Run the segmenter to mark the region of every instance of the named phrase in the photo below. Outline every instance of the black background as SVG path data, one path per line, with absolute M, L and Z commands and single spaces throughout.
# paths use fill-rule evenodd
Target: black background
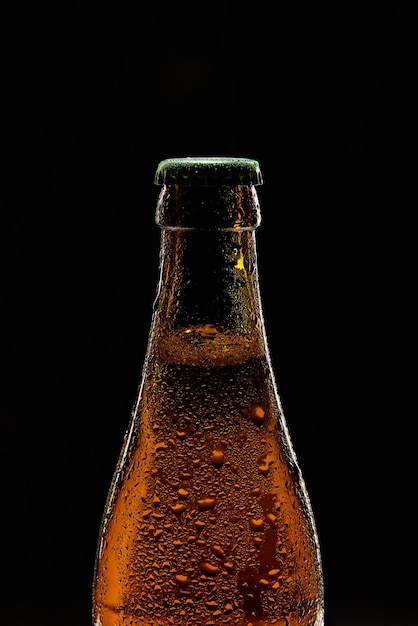
M 259 190 L 264 218 L 258 234 L 261 287 L 271 353 L 288 423 L 311 496 L 322 546 L 326 589 L 327 626 L 409 626 L 417 624 L 415 576 L 411 574 L 416 548 L 413 440 L 416 414 L 405 398 L 414 381 L 411 313 L 415 281 L 412 271 L 416 164 L 415 112 L 416 44 L 414 21 L 400 2 L 318 4 L 314 3 L 162 2 L 81 0 L 2 9 L 1 148 L 2 355 L 1 431 L 2 495 L 2 622 L 12 626 L 90 626 L 90 595 L 97 536 L 104 502 L 139 383 L 157 281 L 159 233 L 153 219 L 158 190 L 152 183 L 157 162 L 169 156 L 202 155 L 246 156 L 259 160 L 266 184 Z

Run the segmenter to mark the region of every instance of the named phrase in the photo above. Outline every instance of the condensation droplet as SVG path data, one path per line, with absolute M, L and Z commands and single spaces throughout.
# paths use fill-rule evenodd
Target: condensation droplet
M 264 423 L 265 413 L 261 405 L 259 404 L 254 404 L 249 408 L 241 409 L 241 412 L 255 422 L 260 423 Z
M 176 584 L 182 587 L 184 587 L 188 585 L 190 580 L 188 575 L 176 574 L 174 577 L 174 582 L 175 580 Z
M 217 566 L 213 565 L 206 561 L 202 561 L 199 566 L 202 571 L 207 574 L 212 575 L 216 575 L 220 573 L 221 569 Z
M 196 333 L 199 334 L 202 338 L 207 339 L 214 339 L 218 332 L 216 328 L 213 324 L 205 324 L 205 325 L 197 329 L 196 328 Z
M 185 505 L 180 503 L 176 503 L 175 505 L 169 505 L 170 509 L 172 510 L 174 514 L 178 515 L 185 511 L 186 510 L 186 506 Z
M 224 455 L 223 451 L 219 449 L 215 449 L 212 453 L 211 458 L 212 463 L 216 465 L 221 465 L 224 461 Z
M 197 502 L 199 510 L 211 509 L 215 507 L 216 503 L 216 499 L 214 498 L 203 498 L 205 499 L 201 499 Z
M 209 609 L 213 609 L 217 608 L 218 604 L 216 601 L 209 601 L 205 602 L 205 604 Z
M 268 523 L 272 528 L 276 528 L 277 526 L 277 516 L 271 513 L 267 513 L 265 516 L 265 518 Z
M 249 523 L 250 527 L 252 530 L 261 531 L 264 529 L 264 521 L 261 519 L 257 519 L 253 518 L 249 520 Z
M 264 475 L 268 474 L 270 467 L 274 462 L 274 457 L 273 459 L 271 455 L 266 455 L 268 456 L 262 461 L 260 463 L 258 467 L 258 470 Z
M 169 446 L 164 442 L 159 442 L 161 443 L 157 443 L 155 447 L 156 452 L 163 451 L 165 451 L 169 449 Z
M 257 536 L 253 538 L 253 545 L 257 546 L 257 547 L 261 545 L 263 540 L 262 539 L 261 537 Z
M 204 522 L 200 520 L 196 520 L 194 523 L 195 527 L 199 530 L 202 530 L 205 526 L 205 522 Z
M 222 547 L 218 545 L 212 545 L 211 548 L 212 552 L 217 556 L 221 558 L 225 557 L 225 553 Z

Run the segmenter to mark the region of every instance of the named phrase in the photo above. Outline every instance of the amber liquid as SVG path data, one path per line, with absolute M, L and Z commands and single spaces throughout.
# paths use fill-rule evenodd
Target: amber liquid
M 319 626 L 323 624 L 319 556 L 303 483 L 289 447 L 272 383 L 270 370 L 265 356 L 242 342 L 203 335 L 198 336 L 189 329 L 181 340 L 167 343 L 153 363 L 141 396 L 140 409 L 116 472 L 103 525 L 95 588 L 95 626 Z

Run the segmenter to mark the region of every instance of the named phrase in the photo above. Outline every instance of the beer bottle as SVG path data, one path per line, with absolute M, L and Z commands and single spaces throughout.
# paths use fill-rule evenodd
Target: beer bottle
M 310 502 L 285 422 L 268 349 L 259 289 L 255 231 L 261 220 L 256 186 L 263 183 L 258 162 L 247 158 L 186 157 L 161 160 L 156 170 L 155 181 L 161 188 L 156 210 L 156 221 L 161 229 L 160 274 L 149 339 L 138 395 L 109 492 L 100 532 L 94 576 L 93 624 L 99 626 L 323 626 L 323 588 L 319 544 Z

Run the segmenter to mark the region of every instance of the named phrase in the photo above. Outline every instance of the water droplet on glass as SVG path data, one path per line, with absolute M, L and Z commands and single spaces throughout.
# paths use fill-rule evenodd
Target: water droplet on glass
M 197 502 L 199 510 L 211 509 L 215 507 L 216 503 L 216 499 L 214 498 L 203 498 L 205 499 L 201 499 Z
M 265 516 L 266 521 L 267 521 L 272 528 L 276 528 L 277 526 L 277 516 L 271 513 L 267 513 Z
M 209 601 L 205 602 L 206 606 L 210 609 L 214 609 L 217 608 L 218 604 L 216 601 Z
M 205 526 L 205 522 L 204 522 L 200 520 L 196 520 L 194 524 L 195 526 L 198 530 L 202 530 Z
M 219 449 L 215 449 L 212 453 L 211 458 L 212 463 L 216 465 L 221 465 L 224 461 L 224 455 L 223 451 Z
M 174 582 L 175 580 L 176 584 L 182 587 L 186 587 L 189 583 L 189 577 L 188 575 L 176 574 L 174 577 Z
M 180 503 L 176 503 L 175 505 L 169 505 L 169 507 L 177 516 L 186 510 L 186 506 L 185 505 Z
M 196 328 L 196 333 L 200 335 L 202 338 L 207 339 L 214 339 L 218 332 L 217 330 L 213 324 L 207 324 L 197 329 Z
M 261 519 L 257 519 L 253 518 L 249 520 L 249 524 L 251 529 L 257 531 L 262 531 L 264 528 L 264 521 Z
M 254 537 L 252 542 L 253 544 L 253 545 L 257 546 L 257 547 L 261 545 L 263 540 L 262 539 L 261 537 L 257 536 L 255 537 Z
M 260 423 L 264 423 L 265 413 L 261 405 L 259 404 L 255 404 L 248 408 L 241 409 L 241 412 L 255 422 Z
M 200 569 L 206 574 L 212 575 L 216 575 L 220 573 L 220 568 L 206 561 L 204 561 L 200 563 Z
M 225 557 L 225 553 L 222 547 L 218 545 L 212 545 L 211 548 L 212 552 L 217 556 L 221 558 Z

